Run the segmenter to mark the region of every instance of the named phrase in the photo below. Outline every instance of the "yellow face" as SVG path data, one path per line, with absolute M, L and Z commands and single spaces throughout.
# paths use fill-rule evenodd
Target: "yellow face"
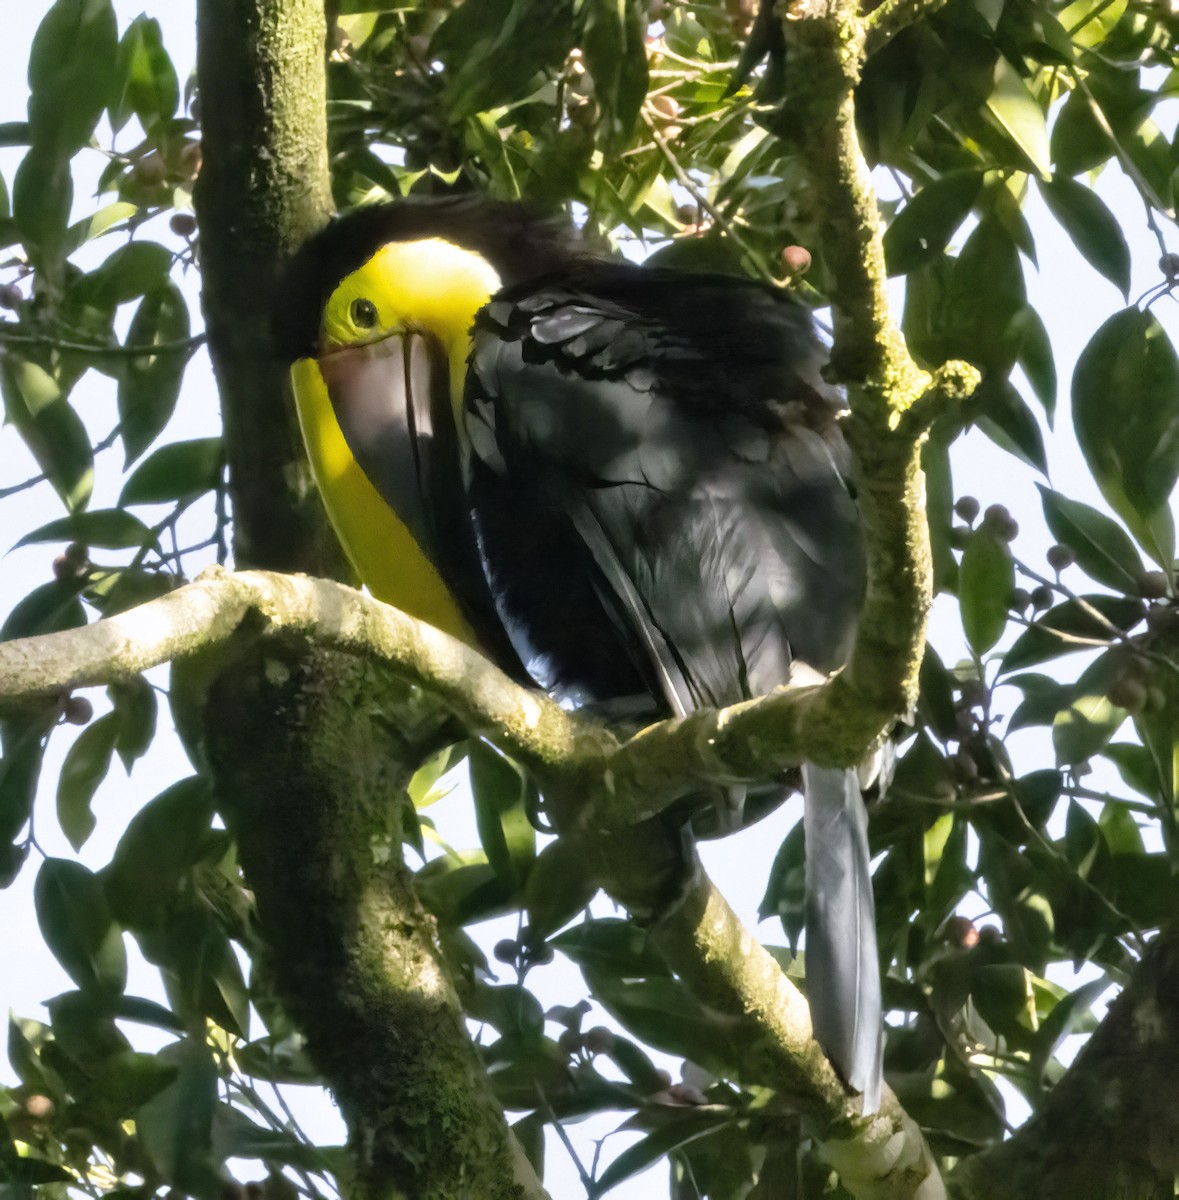
M 394 510 L 382 499 L 355 459 L 340 428 L 317 359 L 302 359 L 292 365 L 291 376 L 301 430 L 329 518 L 355 570 L 374 596 L 477 647 L 474 634 L 429 558 Z M 389 244 L 339 284 L 325 305 L 320 342 L 320 355 L 414 330 L 432 333 L 444 346 L 450 375 L 450 394 L 457 413 L 461 402 L 471 326 L 476 313 L 501 285 L 496 272 L 482 259 L 440 239 Z
M 452 398 L 461 398 L 471 326 L 476 313 L 502 285 L 498 275 L 483 258 L 439 238 L 419 241 L 388 243 L 336 287 L 325 307 L 321 338 L 321 351 L 330 353 L 333 348 L 370 342 L 413 328 L 437 335 L 446 350 L 451 370 Z

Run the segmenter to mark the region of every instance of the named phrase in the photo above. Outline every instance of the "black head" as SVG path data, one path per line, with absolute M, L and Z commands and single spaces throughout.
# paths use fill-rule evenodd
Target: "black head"
M 361 207 L 334 218 L 295 253 L 281 272 L 273 315 L 275 353 L 288 362 L 317 353 L 321 315 L 325 303 L 339 282 L 364 264 L 385 243 L 409 241 L 439 237 L 485 257 L 507 285 L 566 267 L 581 257 L 575 232 L 565 218 L 542 217 L 522 205 L 494 201 L 475 195 L 434 198 L 413 198 Z

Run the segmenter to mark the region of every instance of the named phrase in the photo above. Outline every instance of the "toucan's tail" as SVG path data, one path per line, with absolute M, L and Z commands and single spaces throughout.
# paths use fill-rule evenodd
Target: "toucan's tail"
M 863 1095 L 863 1114 L 874 1113 L 879 1105 L 882 1080 L 882 1005 L 867 831 L 867 818 L 856 770 L 824 768 L 808 765 L 803 767 L 805 803 L 806 869 L 806 973 L 808 998 L 815 1037 L 848 1084 Z

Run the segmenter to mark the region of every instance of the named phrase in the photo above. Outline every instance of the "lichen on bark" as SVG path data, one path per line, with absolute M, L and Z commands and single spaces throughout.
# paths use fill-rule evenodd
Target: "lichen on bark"
M 353 656 L 313 649 L 302 639 L 245 635 L 207 695 L 205 744 L 222 813 L 236 838 L 244 874 L 255 896 L 266 947 L 264 960 L 280 1000 L 307 1040 L 308 1052 L 331 1085 L 349 1128 L 357 1195 L 368 1200 L 535 1200 L 545 1192 L 516 1148 L 469 1034 L 447 966 L 436 946 L 434 922 L 419 903 L 401 853 L 406 784 L 422 758 L 453 736 L 449 713 L 419 690 Z

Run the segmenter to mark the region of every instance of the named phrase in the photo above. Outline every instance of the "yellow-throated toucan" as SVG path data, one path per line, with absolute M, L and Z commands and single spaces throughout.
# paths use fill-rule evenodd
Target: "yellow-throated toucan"
M 649 698 L 663 714 L 726 705 L 770 691 L 788 679 L 793 661 L 827 673 L 846 658 L 863 589 L 863 556 L 855 508 L 846 486 L 846 450 L 835 422 L 841 399 L 819 376 L 824 357 L 807 310 L 788 295 L 737 277 L 653 269 L 591 257 L 559 229 L 514 207 L 469 197 L 364 207 L 334 221 L 297 254 L 283 283 L 277 332 L 292 374 L 301 426 L 331 520 L 358 573 L 377 596 L 467 641 L 519 677 L 525 663 L 565 695 L 596 702 Z M 881 1001 L 864 807 L 855 772 L 804 766 L 808 993 L 817 1039 L 873 1112 L 880 1092 Z

